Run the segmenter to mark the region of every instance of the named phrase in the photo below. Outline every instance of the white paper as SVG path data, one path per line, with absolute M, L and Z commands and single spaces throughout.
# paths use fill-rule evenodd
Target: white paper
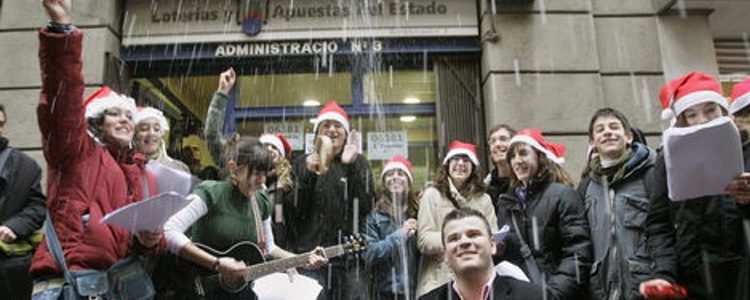
M 308 277 L 298 274 L 294 276 L 294 281 L 290 283 L 289 276 L 285 273 L 275 273 L 260 278 L 253 281 L 253 290 L 260 300 L 315 300 L 322 289 L 322 287 L 318 282 Z
M 499 231 L 492 233 L 493 241 L 496 243 L 503 243 L 510 231 L 510 227 L 506 224 Z
M 184 196 L 186 196 L 191 192 L 192 174 L 188 173 L 168 167 L 154 160 L 150 160 L 146 165 L 146 170 L 153 175 L 157 186 L 157 194 L 172 191 Z
M 672 201 L 680 201 L 703 196 L 725 194 L 725 188 L 737 174 L 743 172 L 743 162 L 742 149 L 739 132 L 729 117 L 720 117 L 704 124 L 683 128 L 672 127 L 666 130 L 663 135 L 664 150 L 669 196 Z
M 507 261 L 503 261 L 495 266 L 496 273 L 500 276 L 506 276 L 514 278 L 521 281 L 530 282 L 530 280 L 527 276 L 522 270 L 521 268 Z
M 173 192 L 165 192 L 150 198 L 124 206 L 108 214 L 99 221 L 104 224 L 115 225 L 124 228 L 133 233 L 143 230 L 156 230 L 161 229 L 169 218 L 187 205 L 190 201 L 183 196 Z

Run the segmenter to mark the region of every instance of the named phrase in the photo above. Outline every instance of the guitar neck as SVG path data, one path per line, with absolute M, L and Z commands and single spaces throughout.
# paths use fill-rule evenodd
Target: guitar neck
M 270 261 L 250 266 L 246 271 L 245 278 L 248 282 L 264 276 L 277 272 L 306 265 L 308 261 L 310 253 L 302 254 L 292 257 Z M 343 255 L 345 251 L 343 245 L 336 245 L 324 249 L 325 257 L 331 258 Z

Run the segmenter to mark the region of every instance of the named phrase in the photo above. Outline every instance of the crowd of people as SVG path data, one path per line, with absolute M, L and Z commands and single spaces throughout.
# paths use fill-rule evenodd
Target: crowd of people
M 320 108 L 313 134 L 330 139 L 330 156 L 317 152 L 292 158 L 292 147 L 283 135 L 262 133 L 257 137 L 223 136 L 224 112 L 237 75 L 231 68 L 219 75 L 218 87 L 209 104 L 204 132 L 210 154 L 220 169 L 218 180 L 192 179 L 188 205 L 170 218 L 162 229 L 133 232 L 99 222 L 107 213 L 157 194 L 157 180 L 145 167 L 150 160 L 186 174 L 196 170 L 167 154 L 164 136 L 170 125 L 162 112 L 152 107 L 136 107 L 134 99 L 103 86 L 84 100 L 82 46 L 83 32 L 71 24 L 71 0 L 43 0 L 50 23 L 39 31 L 42 89 L 37 112 L 47 170 L 47 196 L 41 193 L 41 168 L 2 137 L 8 116 L 0 104 L 0 293 L 3 299 L 152 299 L 258 299 L 246 276 L 250 261 L 226 253 L 248 243 L 260 260 L 303 258 L 299 269 L 287 269 L 290 280 L 305 275 L 321 285 L 320 300 L 378 299 L 750 299 L 750 78 L 735 85 L 729 101 L 723 94 L 718 80 L 697 70 L 666 83 L 659 94 L 664 118 L 677 128 L 697 127 L 726 116 L 732 119 L 741 137 L 746 172 L 733 175 L 723 194 L 686 199 L 670 199 L 668 163 L 662 147 L 652 148 L 627 116 L 615 108 L 596 109 L 588 123 L 588 163 L 577 181 L 563 169 L 565 146 L 548 140 L 538 128 L 518 130 L 505 124 L 492 127 L 487 135 L 492 171 L 480 175 L 481 161 L 474 144 L 453 140 L 434 176 L 423 188 L 414 186 L 412 163 L 405 157 L 394 156 L 375 177 L 365 156 L 359 152 L 360 134 L 350 125 L 348 113 L 333 101 Z M 368 243 L 361 255 L 330 256 L 324 248 L 341 244 L 351 234 L 360 234 Z M 207 274 L 218 274 L 215 286 L 193 278 L 186 266 Z

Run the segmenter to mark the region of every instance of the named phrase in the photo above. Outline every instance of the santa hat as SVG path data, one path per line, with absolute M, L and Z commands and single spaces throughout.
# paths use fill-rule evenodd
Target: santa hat
M 159 110 L 152 107 L 140 107 L 140 106 L 136 108 L 136 112 L 133 119 L 135 125 L 148 118 L 155 118 L 159 123 L 161 127 L 162 131 L 169 131 L 169 125 L 166 118 L 163 113 L 163 112 Z
M 741 82 L 734 85 L 732 93 L 732 99 L 729 111 L 733 114 L 741 110 L 746 107 L 750 104 L 750 76 Z
M 538 129 L 523 129 L 525 130 L 518 131 L 514 137 L 510 140 L 510 145 L 521 142 L 525 143 L 537 150 L 545 154 L 546 157 L 559 165 L 564 163 L 565 145 L 546 141 L 543 136 L 541 131 Z
M 449 150 L 444 159 L 443 164 L 447 164 L 452 157 L 459 155 L 465 155 L 469 157 L 469 158 L 475 166 L 479 166 L 479 161 L 477 157 L 476 147 L 472 144 L 459 141 L 453 141 L 450 146 Z
M 291 146 L 287 140 L 283 135 L 279 134 L 272 134 L 264 133 L 259 137 L 260 142 L 265 144 L 269 144 L 276 148 L 280 152 L 282 157 L 287 157 L 287 155 L 291 154 L 292 150 Z
M 728 101 L 722 94 L 720 83 L 712 76 L 698 71 L 694 71 L 681 77 L 671 81 L 662 87 L 660 93 L 660 99 L 663 110 L 661 116 L 663 120 L 668 120 L 680 115 L 685 110 L 694 105 L 707 102 L 713 102 L 728 110 Z
M 386 173 L 392 170 L 397 169 L 403 171 L 408 177 L 411 184 L 413 181 L 411 170 L 412 170 L 412 164 L 409 160 L 402 156 L 394 156 L 385 164 L 381 173 L 381 180 L 385 179 L 384 178 Z
M 313 132 L 317 134 L 318 125 L 327 120 L 331 120 L 339 122 L 344 127 L 347 132 L 349 132 L 350 126 L 348 121 L 349 117 L 347 113 L 335 102 L 331 101 L 326 104 L 320 111 L 317 116 Z
M 136 109 L 135 102 L 132 98 L 119 94 L 113 91 L 107 86 L 103 86 L 96 91 L 94 93 L 84 100 L 83 104 L 85 108 L 85 118 L 91 118 L 96 117 L 103 113 L 107 109 L 117 107 L 131 111 L 131 113 L 135 113 Z

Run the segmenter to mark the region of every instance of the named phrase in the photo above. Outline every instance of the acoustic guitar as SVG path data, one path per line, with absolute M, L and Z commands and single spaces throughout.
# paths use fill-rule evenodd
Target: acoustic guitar
M 246 241 L 236 244 L 223 251 L 217 250 L 205 245 L 196 243 L 198 247 L 216 257 L 231 257 L 248 265 L 244 275 L 245 282 L 250 283 L 254 280 L 267 275 L 306 265 L 311 253 L 306 253 L 282 259 L 266 261 L 257 245 Z M 191 267 L 187 271 L 192 283 L 192 293 L 198 299 L 231 299 L 233 292 L 229 290 L 221 280 L 219 274 L 212 270 L 190 263 Z M 345 242 L 341 244 L 324 248 L 322 253 L 315 253 L 329 259 L 347 254 L 357 253 L 364 250 L 367 242 L 359 236 L 345 237 Z

